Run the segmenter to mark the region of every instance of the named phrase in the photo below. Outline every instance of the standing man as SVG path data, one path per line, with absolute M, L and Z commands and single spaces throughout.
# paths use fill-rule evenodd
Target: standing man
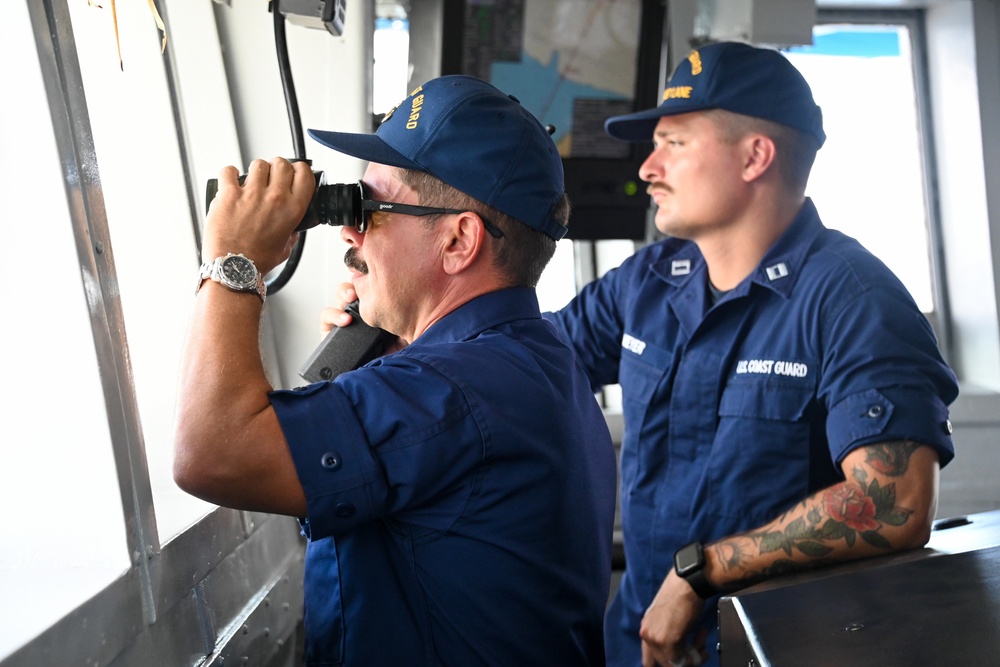
M 940 355 L 933 332 L 902 284 L 883 264 L 852 239 L 824 227 L 804 188 L 815 156 L 825 139 L 821 113 L 803 76 L 778 52 L 738 43 L 718 43 L 695 49 L 676 67 L 658 108 L 608 119 L 608 134 L 630 142 L 653 141 L 654 148 L 639 172 L 656 206 L 655 226 L 669 238 L 644 248 L 586 288 L 564 309 L 549 316 L 577 352 L 595 387 L 621 383 L 625 426 L 621 462 L 621 503 L 627 568 L 605 622 L 609 666 L 717 664 L 716 597 L 782 573 L 923 546 L 936 511 L 939 468 L 954 457 L 947 406 L 957 397 L 956 379 Z
M 573 352 L 541 316 L 534 287 L 565 229 L 569 209 L 558 152 L 547 132 L 516 100 L 469 76 L 437 78 L 417 89 L 371 136 L 311 131 L 327 147 L 368 161 L 356 223 L 341 232 L 364 320 L 398 335 L 406 347 L 359 369 L 294 391 L 275 391 L 266 378 L 257 340 L 265 292 L 262 276 L 287 258 L 316 184 L 307 163 L 254 160 L 241 187 L 235 167 L 223 169 L 204 233 L 202 280 L 182 371 L 174 478 L 188 492 L 222 506 L 300 516 L 308 541 L 305 581 L 306 664 L 312 665 L 603 665 L 603 617 L 609 589 L 615 486 L 614 451 L 605 421 Z

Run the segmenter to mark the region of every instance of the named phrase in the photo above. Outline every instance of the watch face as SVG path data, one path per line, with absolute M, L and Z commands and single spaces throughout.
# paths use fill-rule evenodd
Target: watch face
M 676 552 L 675 557 L 675 567 L 678 574 L 683 576 L 693 571 L 701 569 L 704 565 L 704 558 L 702 545 L 696 542 L 687 545 Z
M 251 288 L 255 286 L 257 275 L 257 270 L 250 260 L 241 256 L 229 256 L 222 263 L 220 272 L 224 281 L 236 288 Z

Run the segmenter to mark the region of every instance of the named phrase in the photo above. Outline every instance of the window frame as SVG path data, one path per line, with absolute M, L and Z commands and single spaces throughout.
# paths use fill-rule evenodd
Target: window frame
M 940 211 L 936 159 L 934 145 L 929 71 L 927 36 L 924 11 L 920 9 L 887 10 L 883 9 L 827 9 L 819 8 L 814 26 L 834 24 L 876 25 L 883 24 L 905 26 L 910 34 L 913 78 L 921 168 L 926 216 L 925 227 L 927 238 L 933 311 L 924 313 L 938 338 L 939 345 L 946 360 L 952 356 L 951 310 L 948 295 L 944 249 L 944 237 Z

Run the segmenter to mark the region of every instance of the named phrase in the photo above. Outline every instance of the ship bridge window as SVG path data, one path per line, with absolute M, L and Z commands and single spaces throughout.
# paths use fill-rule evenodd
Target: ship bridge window
M 407 9 L 403 4 L 389 0 L 379 0 L 376 4 L 375 25 L 373 47 L 373 71 L 372 110 L 378 120 L 408 96 L 411 67 L 409 61 L 409 21 Z
M 822 110 L 828 140 L 818 154 L 806 192 L 817 205 L 824 224 L 855 238 L 880 259 L 898 276 L 941 336 L 945 306 L 937 262 L 939 227 L 927 184 L 932 168 L 925 127 L 923 40 L 919 14 L 906 12 L 851 13 L 821 11 L 813 33 L 813 45 L 789 48 L 785 54 L 807 79 Z

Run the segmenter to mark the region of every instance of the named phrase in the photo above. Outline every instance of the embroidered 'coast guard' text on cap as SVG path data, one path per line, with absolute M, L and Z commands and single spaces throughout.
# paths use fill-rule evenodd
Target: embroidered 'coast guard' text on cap
M 558 240 L 566 234 L 567 228 L 553 218 L 553 211 L 565 192 L 562 162 L 556 146 L 548 132 L 515 98 L 476 78 L 462 75 L 450 75 L 431 80 L 416 90 L 384 118 L 375 134 L 357 134 L 309 130 L 309 134 L 320 143 L 337 151 L 369 161 L 428 173 L 460 191 Z

